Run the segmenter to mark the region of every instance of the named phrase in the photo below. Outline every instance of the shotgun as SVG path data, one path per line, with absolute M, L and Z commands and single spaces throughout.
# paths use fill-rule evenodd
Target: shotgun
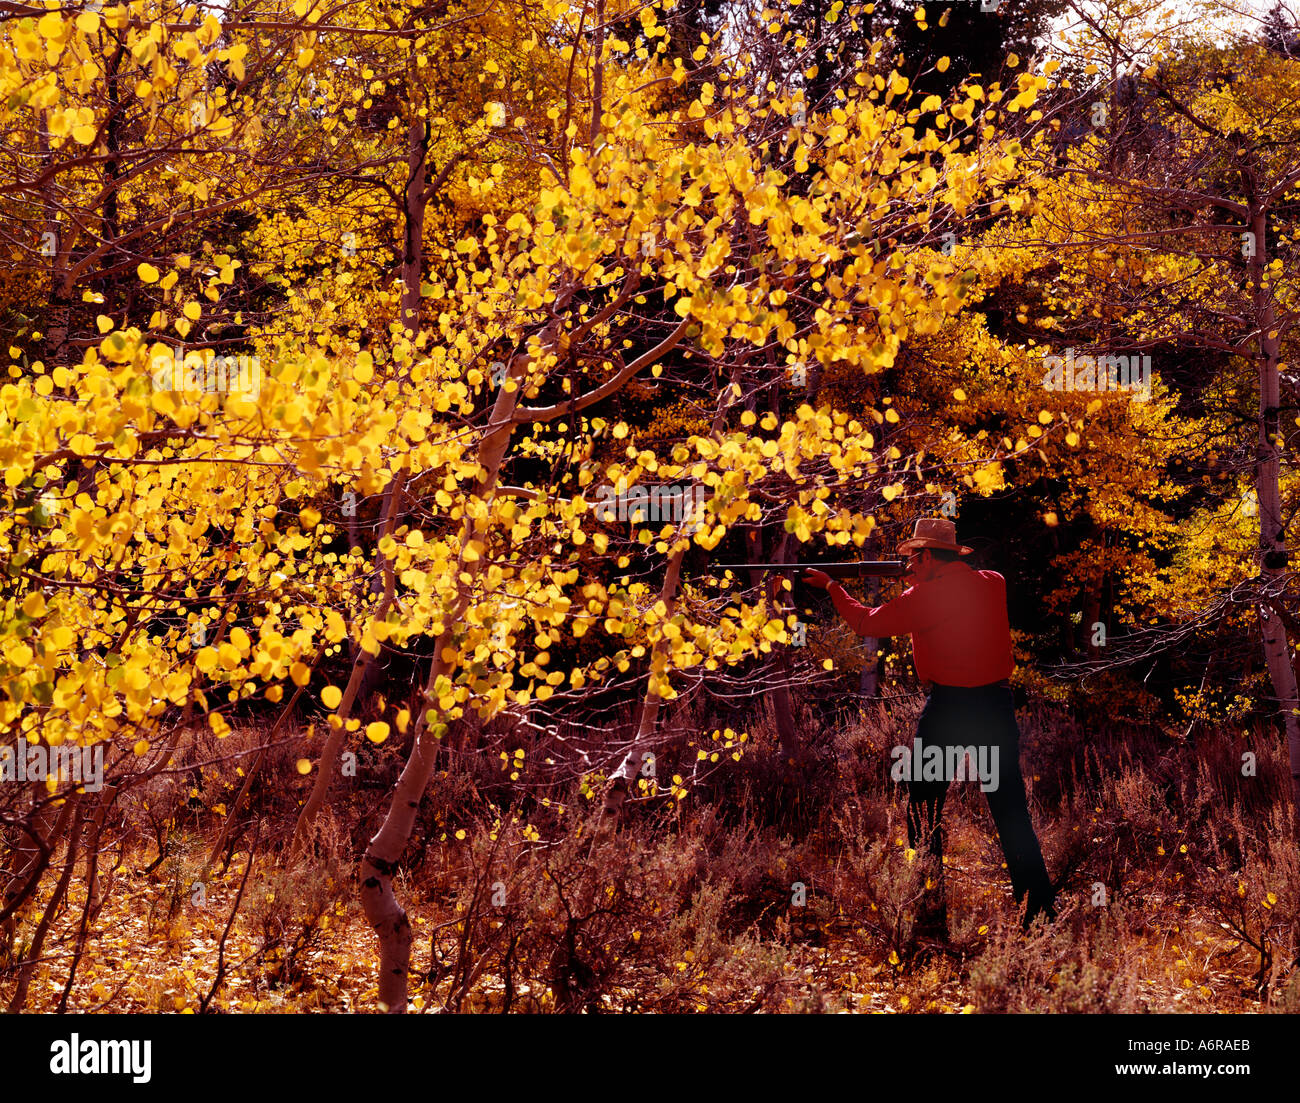
M 814 569 L 822 572 L 835 579 L 865 577 L 900 577 L 906 572 L 906 564 L 902 561 L 851 561 L 845 562 L 771 563 L 764 564 L 726 563 L 713 565 L 717 569 L 774 571 L 782 573 L 789 571 L 797 573 Z

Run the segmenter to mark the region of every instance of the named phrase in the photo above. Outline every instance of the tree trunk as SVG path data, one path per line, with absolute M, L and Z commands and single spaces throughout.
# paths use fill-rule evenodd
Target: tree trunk
M 788 648 L 782 647 L 774 659 L 776 678 L 771 694 L 771 701 L 783 760 L 788 767 L 795 765 L 800 756 L 801 746 L 795 721 L 792 695 L 790 690 L 791 674 L 791 660 Z M 786 600 L 782 589 L 777 589 L 781 580 L 772 577 L 774 592 L 773 601 L 774 611 L 785 620 L 792 607 Z M 790 534 L 783 532 L 775 553 L 777 562 L 785 562 L 789 553 Z
M 439 636 L 425 689 L 425 704 L 418 715 L 412 751 L 394 787 L 384 822 L 369 844 L 361 864 L 361 903 L 380 944 L 379 1001 L 383 1010 L 396 1014 L 406 1011 L 411 932 L 409 921 L 393 890 L 391 883 L 413 829 L 419 804 L 434 766 L 443 725 L 429 726 L 429 715 L 436 709 L 432 697 L 438 679 L 455 668 L 455 633 L 471 600 L 473 578 L 478 574 L 484 558 L 466 559 L 464 554 L 472 540 L 483 537 L 489 511 L 464 525 L 456 572 L 460 590 L 455 608 L 449 611 L 443 633 Z M 499 389 L 477 459 L 484 474 L 477 488 L 478 496 L 489 495 L 495 487 L 514 427 L 514 416 L 523 385 L 509 389 L 504 385 Z M 532 360 L 522 351 L 511 358 L 505 378 L 518 381 L 526 374 Z
M 393 878 L 414 826 L 417 810 L 437 758 L 438 742 L 448 725 L 429 722 L 430 714 L 443 715 L 433 695 L 439 679 L 457 669 L 456 635 L 473 595 L 473 585 L 485 562 L 483 555 L 467 558 L 470 541 L 488 542 L 487 529 L 501 468 L 516 424 L 522 421 L 541 421 L 572 414 L 608 397 L 644 368 L 657 362 L 683 338 L 690 323 L 688 316 L 657 346 L 623 366 L 612 378 L 581 397 L 548 407 L 521 407 L 522 382 L 534 366 L 530 353 L 522 349 L 510 357 L 478 450 L 477 465 L 483 473 L 473 493 L 486 504 L 481 514 L 464 522 L 455 573 L 458 595 L 454 607 L 447 612 L 444 630 L 438 638 L 415 729 L 411 753 L 393 789 L 383 824 L 371 841 L 361 862 L 361 903 L 380 943 L 379 1002 L 390 1014 L 406 1011 L 411 935 L 410 924 L 392 889 Z M 636 290 L 636 276 L 631 276 L 616 299 L 565 336 L 571 347 L 614 314 Z M 554 317 L 539 337 L 538 348 L 554 353 L 560 342 L 565 313 L 575 289 L 567 288 L 558 295 L 553 306 Z
M 606 832 L 617 823 L 623 805 L 634 781 L 640 772 L 655 729 L 662 698 L 653 686 L 648 688 L 641 705 L 640 718 L 632 743 L 621 764 L 611 777 L 607 789 L 601 823 L 602 831 Z M 684 548 L 671 553 L 659 600 L 664 605 L 663 620 L 670 620 L 675 610 L 681 563 L 685 552 Z M 652 647 L 650 664 L 652 682 L 656 671 L 666 665 L 669 646 L 665 637 L 661 636 Z
M 801 756 L 802 747 L 795 719 L 790 684 L 790 657 L 788 649 L 782 649 L 777 658 L 777 681 L 771 697 L 782 757 L 788 767 Z M 769 347 L 768 354 L 769 367 L 775 377 L 767 391 L 769 412 L 780 419 L 780 393 L 779 380 L 784 377 L 784 368 L 775 364 L 775 352 Z M 788 561 L 791 533 L 781 531 L 776 551 L 776 562 Z M 779 596 L 774 603 L 782 616 L 788 615 L 790 606 Z M 809 404 L 816 406 L 816 391 L 810 387 Z M 820 382 L 820 367 L 816 371 Z
M 1280 390 L 1279 371 L 1280 350 L 1273 293 L 1264 280 L 1267 258 L 1265 211 L 1256 205 L 1251 188 L 1251 228 L 1256 240 L 1255 256 L 1250 259 L 1256 322 L 1259 334 L 1259 432 L 1256 465 L 1256 485 L 1258 498 L 1260 573 L 1266 593 L 1280 595 L 1285 582 L 1288 560 L 1285 526 L 1282 517 L 1280 478 L 1279 421 Z M 1297 683 L 1284 625 L 1280 617 L 1261 604 L 1260 619 L 1263 649 L 1275 697 L 1282 714 L 1290 767 L 1293 822 L 1300 835 L 1300 718 L 1297 714 Z
M 24 959 L 19 966 L 14 992 L 8 1006 L 8 1013 L 13 1014 L 22 1011 L 25 1005 L 29 985 L 37 965 L 41 961 L 45 940 L 69 886 L 72 874 L 79 858 L 78 847 L 82 822 L 79 805 L 81 795 L 74 793 L 68 796 L 59 816 L 54 833 L 55 838 L 61 837 L 70 821 L 72 829 L 67 848 L 64 867 L 50 900 L 46 903 Z
M 404 197 L 404 246 L 401 272 L 403 283 L 401 306 L 402 324 L 413 341 L 420 329 L 420 309 L 423 268 L 423 232 L 427 199 L 428 128 L 420 114 L 415 92 L 420 86 L 413 48 L 408 59 L 408 93 L 411 97 L 411 117 L 408 127 L 408 172 Z
M 59 837 L 54 828 L 61 811 L 50 798 L 44 782 L 27 782 L 31 803 L 27 818 L 27 831 L 18 832 L 16 840 L 8 855 L 6 892 L 0 899 L 0 911 L 19 906 L 35 893 L 40 875 L 53 859 L 53 852 L 58 845 Z M 37 842 L 38 837 L 45 845 L 44 851 Z M 5 923 L 11 923 L 12 917 Z
M 617 823 L 632 782 L 640 771 L 655 726 L 661 699 L 652 683 L 642 700 L 640 718 L 632 744 L 619 767 L 609 780 L 599 827 L 600 835 L 607 835 Z M 675 607 L 682 559 L 689 545 L 689 540 L 682 547 L 671 553 L 659 600 L 665 605 L 664 620 L 671 618 Z M 730 386 L 724 389 L 711 429 L 711 434 L 716 440 L 726 422 L 727 412 L 735 401 L 736 389 Z M 666 664 L 669 645 L 665 637 L 661 636 L 652 647 L 650 667 L 652 674 Z M 696 502 L 693 485 L 690 501 Z
M 860 677 L 859 692 L 862 697 L 870 699 L 879 696 L 880 664 L 879 639 L 875 637 L 864 637 L 863 642 L 865 656 Z M 878 577 L 872 576 L 867 579 L 866 588 L 866 598 L 869 606 L 874 607 L 879 599 L 881 585 Z M 863 545 L 864 558 L 870 560 L 876 558 L 878 547 L 877 537 L 873 535 Z

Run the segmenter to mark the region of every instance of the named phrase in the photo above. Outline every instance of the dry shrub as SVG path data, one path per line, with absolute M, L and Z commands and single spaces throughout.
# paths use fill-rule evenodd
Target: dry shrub
M 909 959 L 916 948 L 916 920 L 928 878 L 934 878 L 935 871 L 928 857 L 895 844 L 895 833 L 906 829 L 896 823 L 892 809 L 878 799 L 858 801 L 839 815 L 836 822 L 847 855 L 850 875 L 841 891 L 850 912 L 859 928 L 875 935 L 884 950 Z
M 991 932 L 987 946 L 970 967 L 970 982 L 973 1002 L 979 1012 L 1128 1013 L 1148 1010 L 1139 993 L 1139 973 L 1143 952 L 1129 914 L 1121 904 L 1110 907 L 1064 914 L 1053 925 L 1037 925 L 1027 937 L 1015 925 L 1000 924 Z
M 1232 934 L 1252 957 L 1253 993 L 1264 1003 L 1275 1002 L 1284 1005 L 1295 998 L 1300 932 L 1300 853 L 1292 829 L 1290 813 L 1283 807 L 1275 809 L 1264 832 L 1237 812 L 1228 825 L 1230 832 L 1226 848 L 1216 836 L 1212 845 L 1220 856 L 1225 849 L 1243 856 L 1239 864 L 1207 869 L 1198 879 L 1198 896 L 1207 903 L 1224 929 Z
M 760 926 L 775 934 L 789 917 L 795 853 L 787 842 L 768 850 L 769 838 L 709 821 L 691 823 L 689 832 L 667 835 L 642 822 L 592 846 L 591 831 L 570 831 L 550 844 L 525 839 L 519 821 L 506 816 L 501 823 L 483 824 L 463 843 L 460 867 L 447 872 L 459 886 L 452 919 L 437 926 L 429 943 L 429 965 L 422 994 L 426 1004 L 451 1010 L 686 1011 L 750 1010 L 778 1003 L 786 993 L 786 950 L 759 935 Z M 441 886 L 425 884 L 435 894 Z
M 351 864 L 329 858 L 306 867 L 273 868 L 255 877 L 246 893 L 245 921 L 258 933 L 261 940 L 253 959 L 262 967 L 261 978 L 271 990 L 285 984 L 300 989 L 312 987 L 307 961 L 311 953 L 321 946 L 329 917 L 342 912 L 344 901 L 351 898 L 355 871 Z

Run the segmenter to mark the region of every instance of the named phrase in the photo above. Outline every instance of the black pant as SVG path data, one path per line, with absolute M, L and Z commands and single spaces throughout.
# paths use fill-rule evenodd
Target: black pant
M 1054 893 L 1030 817 L 1019 759 L 1019 733 L 1015 718 L 1013 692 L 1005 683 L 969 688 L 934 685 L 918 723 L 917 735 L 923 747 L 996 747 L 998 752 L 993 778 L 997 786 L 986 791 L 990 811 L 995 822 L 1017 904 L 1028 894 L 1026 924 L 1041 911 L 1054 916 Z M 910 846 L 918 850 L 925 839 L 930 853 L 938 860 L 942 855 L 941 815 L 951 775 L 945 774 L 945 780 L 908 780 L 908 834 Z M 910 776 L 921 777 L 921 771 L 914 766 Z M 991 753 L 986 752 L 985 764 L 992 765 Z

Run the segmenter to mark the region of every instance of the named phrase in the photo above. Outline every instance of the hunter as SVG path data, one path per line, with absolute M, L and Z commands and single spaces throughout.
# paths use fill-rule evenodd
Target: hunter
M 1014 668 L 1004 578 L 994 571 L 977 571 L 961 560 L 973 550 L 956 542 L 956 524 L 943 518 L 917 519 L 912 537 L 898 546 L 906 557 L 908 590 L 875 609 L 861 605 L 825 573 L 810 568 L 802 580 L 829 593 L 839 613 L 860 637 L 911 635 L 915 668 L 929 695 L 918 722 L 916 747 L 980 748 L 997 767 L 992 786 L 983 786 L 1003 851 L 1017 906 L 1027 897 L 1022 926 L 1027 930 L 1036 917 L 1055 918 L 1054 892 L 1029 813 L 1019 758 L 1019 736 L 1009 678 Z M 941 819 L 949 778 L 916 781 L 915 771 L 908 778 L 908 845 L 919 851 L 924 839 L 935 871 L 936 894 L 929 894 L 917 921 L 919 933 L 947 936 Z

